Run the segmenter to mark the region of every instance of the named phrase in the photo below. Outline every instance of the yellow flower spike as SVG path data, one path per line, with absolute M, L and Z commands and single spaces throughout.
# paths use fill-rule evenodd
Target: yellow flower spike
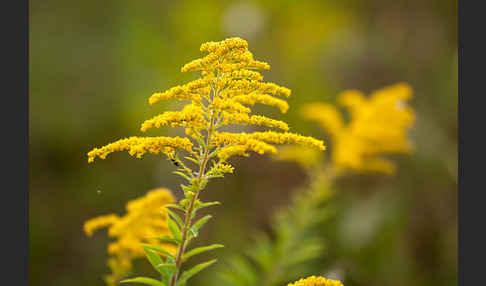
M 393 174 L 396 166 L 390 161 L 379 156 L 395 153 L 408 153 L 412 151 L 412 147 L 407 137 L 407 133 L 414 123 L 415 117 L 414 111 L 406 102 L 412 98 L 412 89 L 407 83 L 398 83 L 373 92 L 367 98 L 360 91 L 352 90 L 342 92 L 336 100 L 339 104 L 348 109 L 350 116 L 349 122 L 345 123 L 341 115 L 334 106 L 322 103 L 315 103 L 306 105 L 301 110 L 303 117 L 318 122 L 323 129 L 330 135 L 333 147 L 331 157 L 333 164 L 339 169 L 344 170 L 348 169 L 360 172 L 377 172 Z
M 151 119 L 144 122 L 141 127 L 141 131 L 144 132 L 149 129 L 153 127 L 169 126 L 176 127 L 180 126 L 183 127 L 189 126 L 200 129 L 204 126 L 205 121 L 203 116 L 204 112 L 201 107 L 197 106 L 193 104 L 188 104 L 181 111 L 173 112 L 171 111 L 158 115 Z
M 219 42 L 209 42 L 201 45 L 201 51 L 208 53 L 204 57 L 194 60 L 183 66 L 182 71 L 201 71 L 201 77 L 183 85 L 174 87 L 162 92 L 153 94 L 150 98 L 148 103 L 153 104 L 161 100 L 175 99 L 191 101 L 179 111 L 167 111 L 143 122 L 140 129 L 143 133 L 151 128 L 156 128 L 164 126 L 177 127 L 183 127 L 189 138 L 172 137 L 132 137 L 116 141 L 100 148 L 96 148 L 88 153 L 88 161 L 92 162 L 97 158 L 105 159 L 108 154 L 118 151 L 127 151 L 132 156 L 140 158 L 147 153 L 173 155 L 175 151 L 182 150 L 194 154 L 192 150 L 194 143 L 188 138 L 201 142 L 206 141 L 215 142 L 217 147 L 225 152 L 219 158 L 227 158 L 237 155 L 247 156 L 246 151 L 253 151 L 260 154 L 277 152 L 274 147 L 269 147 L 270 144 L 287 144 L 291 143 L 304 144 L 320 150 L 325 150 L 323 142 L 316 139 L 288 132 L 289 128 L 288 124 L 282 121 L 259 115 L 252 114 L 251 107 L 257 103 L 276 107 L 283 113 L 287 112 L 289 106 L 287 102 L 277 96 L 288 97 L 291 93 L 290 89 L 271 83 L 262 81 L 264 77 L 256 70 L 269 68 L 268 64 L 255 60 L 252 54 L 248 49 L 248 43 L 240 38 L 232 38 Z M 260 141 L 258 145 L 254 140 L 250 145 L 247 141 L 238 143 L 216 140 L 212 138 L 203 138 L 205 134 L 216 134 L 217 130 L 226 125 L 253 125 L 281 129 L 287 133 L 255 133 L 250 139 Z
M 343 286 L 343 285 L 340 281 L 328 279 L 320 276 L 318 277 L 314 276 L 310 276 L 310 277 L 301 279 L 293 283 L 290 283 L 286 286 Z

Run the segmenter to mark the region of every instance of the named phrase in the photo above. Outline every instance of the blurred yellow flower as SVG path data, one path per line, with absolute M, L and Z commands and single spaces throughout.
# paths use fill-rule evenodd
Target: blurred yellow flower
M 325 278 L 320 276 L 319 277 L 313 276 L 309 276 L 311 277 L 301 279 L 293 283 L 290 283 L 286 286 L 343 286 L 343 285 L 340 281 L 328 279 Z
M 108 253 L 112 256 L 109 260 L 108 263 L 113 272 L 126 273 L 131 269 L 131 260 L 145 256 L 141 243 L 148 243 L 164 248 L 171 253 L 175 253 L 176 249 L 173 244 L 163 243 L 152 237 L 165 235 L 169 235 L 165 206 L 174 202 L 174 197 L 168 189 L 162 188 L 149 191 L 145 196 L 129 201 L 126 205 L 126 209 L 127 213 L 121 217 L 114 214 L 100 216 L 89 220 L 84 223 L 84 231 L 89 237 L 97 230 L 103 228 L 108 228 L 108 236 L 116 239 L 108 244 Z M 115 276 L 104 280 L 112 280 L 119 275 L 112 275 Z
M 340 170 L 350 169 L 360 172 L 370 171 L 388 173 L 394 173 L 395 165 L 389 160 L 381 157 L 379 155 L 395 153 L 409 153 L 413 148 L 407 137 L 407 132 L 413 124 L 415 119 L 414 111 L 406 102 L 412 98 L 412 89 L 407 83 L 399 83 L 373 92 L 369 98 L 365 97 L 360 91 L 354 90 L 345 91 L 338 96 L 338 103 L 349 111 L 350 119 L 347 125 L 335 106 L 323 103 L 315 103 L 304 106 L 302 110 L 302 116 L 318 122 L 324 130 L 328 132 L 332 140 L 332 162 Z

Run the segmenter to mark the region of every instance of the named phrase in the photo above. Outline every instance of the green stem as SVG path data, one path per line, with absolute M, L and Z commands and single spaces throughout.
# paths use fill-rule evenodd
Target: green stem
M 200 165 L 199 173 L 197 179 L 198 189 L 196 193 L 190 201 L 188 210 L 187 210 L 183 229 L 182 234 L 181 242 L 178 248 L 177 254 L 175 262 L 176 270 L 170 281 L 170 286 L 175 286 L 180 270 L 182 262 L 182 258 L 186 247 L 187 241 L 187 235 L 191 225 L 191 222 L 195 212 L 194 206 L 197 199 L 201 190 L 201 182 L 209 159 L 209 155 L 210 147 L 209 149 L 210 138 L 212 134 L 214 125 L 214 111 L 211 115 L 210 125 L 208 129 L 208 132 L 206 140 L 206 144 L 204 152 L 203 159 Z

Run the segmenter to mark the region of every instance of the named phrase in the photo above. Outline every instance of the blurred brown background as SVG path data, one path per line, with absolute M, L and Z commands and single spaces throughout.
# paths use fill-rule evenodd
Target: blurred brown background
M 123 137 L 139 134 L 140 123 L 157 113 L 174 107 L 173 101 L 149 107 L 147 100 L 151 94 L 188 81 L 194 75 L 179 73 L 183 64 L 200 56 L 200 43 L 239 36 L 247 40 L 255 58 L 269 62 L 272 68 L 264 73 L 265 79 L 289 87 L 293 92 L 289 102 L 292 108 L 285 117 L 293 131 L 325 138 L 317 125 L 303 121 L 298 114 L 298 107 L 312 101 L 332 101 L 340 90 L 355 88 L 366 92 L 400 81 L 406 81 L 414 87 L 413 107 L 417 110 L 417 122 L 410 136 L 417 146 L 413 156 L 397 156 L 398 172 L 396 176 L 373 175 L 348 177 L 340 182 L 342 216 L 336 221 L 337 237 L 346 247 L 334 250 L 336 268 L 327 271 L 341 271 L 345 285 L 457 285 L 457 1 L 404 1 L 153 1 L 92 1 L 31 0 L 30 9 L 30 285 L 104 285 L 101 276 L 109 271 L 105 264 L 107 237 L 103 231 L 88 239 L 82 231 L 83 221 L 97 215 L 114 212 L 122 213 L 126 202 L 160 186 L 171 188 L 178 197 L 180 178 L 169 173 L 173 169 L 167 160 L 148 155 L 144 160 L 133 159 L 126 154 L 116 154 L 107 160 L 88 165 L 86 154 L 90 149 Z M 275 209 L 287 203 L 293 190 L 306 182 L 305 172 L 295 164 L 279 162 L 255 155 L 235 160 L 236 173 L 211 184 L 202 199 L 222 201 L 223 205 L 213 209 L 215 218 L 205 230 L 201 239 L 226 244 L 226 249 L 210 255 L 224 257 L 225 253 L 243 249 L 255 229 L 268 229 L 269 217 Z M 190 285 L 211 285 L 213 272 L 208 269 Z M 153 276 L 147 261 L 137 263 L 137 271 Z M 160 134 L 175 131 L 161 128 Z

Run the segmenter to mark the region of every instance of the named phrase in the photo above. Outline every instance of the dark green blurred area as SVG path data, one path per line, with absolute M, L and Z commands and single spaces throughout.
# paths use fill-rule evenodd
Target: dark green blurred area
M 367 92 L 401 81 L 408 82 L 414 89 L 413 107 L 418 111 L 416 124 L 410 135 L 417 147 L 413 156 L 395 156 L 399 167 L 397 176 L 371 175 L 346 177 L 339 182 L 341 216 L 329 231 L 332 238 L 340 241 L 340 247 L 331 251 L 336 261 L 331 269 L 323 269 L 321 274 L 340 277 L 346 285 L 457 285 L 457 1 L 378 1 L 130 1 L 85 1 L 33 0 L 30 8 L 30 285 L 104 285 L 101 276 L 107 272 L 106 233 L 100 232 L 88 239 L 82 231 L 82 223 L 91 217 L 112 212 L 122 214 L 125 203 L 156 187 L 169 187 L 180 197 L 178 186 L 183 181 L 170 173 L 173 169 L 167 160 L 148 155 L 142 161 L 121 153 L 88 165 L 86 153 L 93 148 L 121 138 L 140 134 L 139 127 L 141 122 L 164 110 L 177 107 L 173 101 L 149 106 L 148 97 L 155 91 L 161 91 L 195 78 L 195 74 L 179 73 L 182 65 L 200 56 L 200 43 L 239 36 L 247 40 L 255 58 L 268 62 L 272 68 L 264 73 L 265 79 L 290 88 L 293 93 L 289 101 L 291 108 L 285 118 L 294 132 L 325 138 L 318 126 L 301 120 L 298 108 L 311 101 L 333 101 L 338 92 L 352 87 Z M 255 229 L 268 229 L 269 218 L 274 211 L 288 202 L 292 191 L 306 182 L 306 173 L 295 164 L 274 161 L 267 157 L 252 156 L 235 160 L 236 174 L 211 183 L 202 200 L 219 200 L 224 204 L 211 210 L 215 218 L 204 231 L 201 240 L 226 244 L 226 248 L 210 254 L 224 260 L 225 254 L 245 248 Z M 192 281 L 191 285 L 210 285 L 215 272 L 208 269 Z M 138 274 L 154 275 L 147 262 L 141 260 L 137 265 Z M 158 129 L 150 134 L 182 134 L 182 130 Z

